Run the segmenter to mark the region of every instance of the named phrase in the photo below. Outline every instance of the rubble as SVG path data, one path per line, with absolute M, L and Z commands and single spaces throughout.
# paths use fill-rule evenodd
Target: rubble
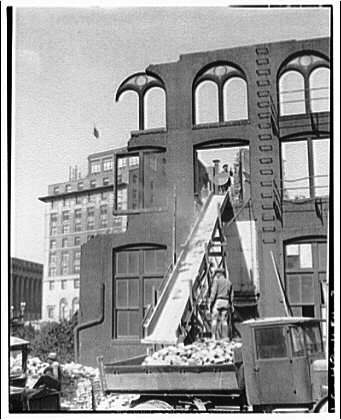
M 149 356 L 144 360 L 143 365 L 162 365 L 197 366 L 221 364 L 233 364 L 233 352 L 235 347 L 241 347 L 241 343 L 237 341 L 204 339 L 202 341 L 198 341 L 188 345 L 179 344 L 174 346 L 169 346 L 161 349 Z
M 125 410 L 129 409 L 130 403 L 139 397 L 139 395 L 127 395 L 110 394 L 106 395 L 102 393 L 100 382 L 98 369 L 71 362 L 72 363 L 61 364 L 63 381 L 62 379 L 61 409 L 68 411 L 80 411 L 82 410 L 89 411 L 93 409 L 93 405 L 98 410 Z M 42 361 L 37 357 L 29 357 L 27 363 L 27 386 L 32 387 L 43 373 L 48 364 Z

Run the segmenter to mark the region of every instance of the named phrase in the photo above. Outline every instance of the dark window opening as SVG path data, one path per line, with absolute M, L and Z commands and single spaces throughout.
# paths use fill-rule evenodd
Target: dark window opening
M 116 195 L 115 206 L 116 210 L 128 210 L 162 208 L 166 206 L 167 188 L 166 172 L 165 169 L 166 160 L 164 156 L 164 152 L 158 151 L 144 151 L 137 154 L 133 154 L 117 155 L 116 176 L 116 186 L 115 191 Z
M 204 202 L 210 193 L 219 194 L 224 194 L 229 190 L 232 201 L 236 204 L 246 202 L 250 197 L 250 174 L 249 151 L 248 146 L 237 147 L 227 147 L 200 149 L 194 149 L 194 192 L 200 203 Z

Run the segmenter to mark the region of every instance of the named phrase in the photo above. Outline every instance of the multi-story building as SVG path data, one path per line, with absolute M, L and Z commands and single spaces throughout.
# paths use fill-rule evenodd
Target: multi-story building
M 113 217 L 113 164 L 114 150 L 107 151 L 88 155 L 88 173 L 87 177 L 81 177 L 76 167 L 72 169 L 70 168 L 68 181 L 48 186 L 48 195 L 39 199 L 47 204 L 46 210 L 45 265 L 43 288 L 43 319 L 57 321 L 69 318 L 79 308 L 79 294 L 81 247 L 88 239 L 99 234 L 125 231 L 125 217 Z
M 10 279 L 10 297 L 11 319 L 23 316 L 23 321 L 35 321 L 41 319 L 42 305 L 42 293 L 43 271 L 43 265 L 39 263 L 34 262 L 17 258 L 11 258 Z
M 330 96 L 329 92 L 330 38 L 294 40 L 182 55 L 177 62 L 149 66 L 145 72 L 134 74 L 123 81 L 117 90 L 116 99 L 120 99 L 123 92 L 132 90 L 138 94 L 139 130 L 132 132 L 125 152 L 115 154 L 116 168 L 114 184 L 125 183 L 115 189 L 117 200 L 120 196 L 125 205 L 115 205 L 114 214 L 128 217 L 127 231 L 115 235 L 100 235 L 82 246 L 80 303 L 81 307 L 80 326 L 76 332 L 77 356 L 82 363 L 96 365 L 96 355 L 103 355 L 108 362 L 144 353 L 146 349 L 145 325 L 155 330 L 158 321 L 177 280 L 177 261 L 189 239 L 198 214 L 198 205 L 204 205 L 209 183 L 201 165 L 206 166 L 208 177 L 212 179 L 212 162 L 215 169 L 229 159 L 229 166 L 234 168 L 235 178 L 234 187 L 239 189 L 238 199 L 229 203 L 229 215 L 222 215 L 221 223 L 227 242 L 220 244 L 225 248 L 226 262 L 234 288 L 236 312 L 242 320 L 255 316 L 279 316 L 287 314 L 283 291 L 294 315 L 326 318 L 326 307 L 328 299 L 327 254 L 329 200 Z M 155 297 L 153 290 L 158 291 L 159 299 L 149 323 L 144 322 L 146 314 Z M 184 294 L 180 286 L 174 293 L 174 299 Z M 234 163 L 229 156 L 235 156 L 239 149 L 239 159 Z M 164 336 L 172 326 L 165 323 Z M 156 114 L 161 116 L 160 121 L 151 120 Z M 192 282 L 198 281 L 195 273 Z M 188 282 L 181 287 L 188 288 Z

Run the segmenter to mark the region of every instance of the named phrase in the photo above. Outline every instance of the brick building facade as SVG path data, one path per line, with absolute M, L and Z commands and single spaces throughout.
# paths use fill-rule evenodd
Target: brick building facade
M 236 303 L 243 319 L 256 315 L 253 303 L 257 301 L 256 313 L 261 316 L 279 316 L 285 313 L 278 277 L 281 279 L 294 315 L 325 317 L 328 296 L 327 255 L 329 200 L 330 101 L 329 96 L 330 39 L 326 38 L 287 41 L 182 55 L 177 62 L 149 66 L 145 72 L 132 75 L 119 86 L 116 96 L 118 101 L 124 91 L 133 90 L 139 98 L 139 130 L 131 133 L 126 152 L 116 154 L 116 184 L 126 177 L 125 186 L 116 191 L 124 205 L 114 206 L 114 214 L 128 216 L 127 230 L 123 233 L 97 236 L 82 246 L 80 302 L 80 326 L 77 332 L 78 358 L 82 363 L 96 365 L 96 355 L 103 355 L 106 361 L 119 360 L 145 352 L 142 323 L 146 309 L 152 298 L 152 290 L 160 288 L 168 268 L 180 253 L 194 223 L 206 186 L 200 182 L 197 167 L 204 154 L 216 149 L 226 154 L 232 147 L 239 151 L 237 184 L 245 193 L 232 203 L 234 215 L 244 222 L 243 229 L 237 229 L 236 224 L 225 225 L 227 264 L 235 291 Z M 158 127 L 149 125 L 148 113 L 152 110 L 153 91 L 158 96 L 157 103 L 166 108 Z M 126 175 L 122 169 L 123 165 L 134 166 Z

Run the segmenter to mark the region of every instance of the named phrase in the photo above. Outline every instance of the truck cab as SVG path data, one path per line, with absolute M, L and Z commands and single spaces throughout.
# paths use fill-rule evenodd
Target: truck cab
M 280 318 L 267 318 L 247 321 L 241 324 L 241 332 L 243 344 L 242 351 L 247 399 L 249 404 L 256 408 L 266 408 L 270 410 L 274 408 L 294 408 L 311 409 L 327 392 L 327 364 L 325 360 L 324 346 L 322 340 L 321 321 L 313 318 L 306 318 L 282 317 Z

